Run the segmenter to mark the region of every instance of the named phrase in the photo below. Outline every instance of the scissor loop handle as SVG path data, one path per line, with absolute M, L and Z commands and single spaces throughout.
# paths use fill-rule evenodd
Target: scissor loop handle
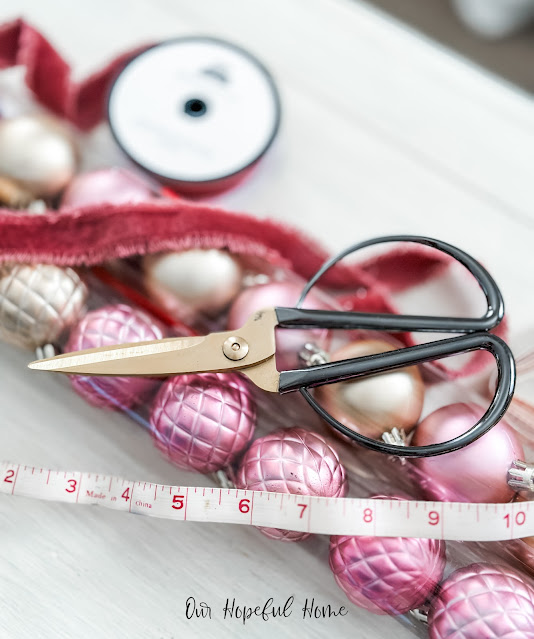
M 306 327 L 306 321 L 315 321 L 315 327 L 335 328 L 339 327 L 354 328 L 365 328 L 391 331 L 438 332 L 453 332 L 464 333 L 491 329 L 498 325 L 504 316 L 504 302 L 500 291 L 495 281 L 485 268 L 469 254 L 454 246 L 443 241 L 421 236 L 406 235 L 380 237 L 355 244 L 329 260 L 319 270 L 306 284 L 296 305 L 296 309 L 277 309 L 285 312 L 279 315 L 280 326 L 291 327 Z M 460 263 L 474 276 L 485 296 L 487 305 L 486 313 L 481 318 L 462 318 L 355 313 L 330 312 L 331 317 L 329 322 L 329 311 L 306 311 L 300 310 L 303 302 L 311 289 L 327 271 L 344 258 L 357 251 L 375 245 L 393 242 L 406 242 L 422 244 L 433 248 L 451 256 Z M 305 315 L 313 314 L 315 318 L 306 320 Z M 353 322 L 350 326 L 346 324 L 352 314 Z M 292 315 L 284 311 L 299 311 Z M 337 324 L 337 321 L 344 321 L 343 326 Z
M 504 315 L 504 303 L 498 286 L 485 268 L 467 253 L 447 243 L 430 238 L 408 235 L 397 235 L 378 238 L 359 243 L 347 249 L 324 264 L 305 286 L 295 309 L 287 308 L 276 308 L 280 328 L 320 328 L 367 329 L 390 331 L 423 331 L 465 333 L 460 336 L 364 357 L 334 362 L 299 370 L 285 371 L 280 374 L 280 393 L 298 389 L 315 411 L 336 430 L 363 446 L 374 451 L 405 457 L 424 457 L 440 455 L 463 448 L 482 436 L 500 420 L 509 406 L 515 388 L 515 362 L 511 351 L 504 341 L 487 331 L 498 325 Z M 426 446 L 400 446 L 369 438 L 357 433 L 334 418 L 316 401 L 308 389 L 314 386 L 373 375 L 408 366 L 480 349 L 489 351 L 496 360 L 498 372 L 496 391 L 487 411 L 473 427 L 461 435 L 450 440 Z M 446 253 L 461 263 L 475 277 L 485 296 L 487 305 L 486 313 L 481 318 L 466 318 L 360 313 L 334 311 L 304 310 L 300 308 L 307 294 L 329 268 L 353 252 L 370 246 L 389 242 L 411 242 L 426 245 Z
M 280 375 L 280 393 L 298 389 L 309 403 L 325 421 L 341 433 L 365 447 L 379 452 L 407 457 L 423 457 L 439 455 L 457 450 L 471 443 L 483 435 L 497 423 L 505 413 L 512 398 L 515 385 L 515 362 L 509 347 L 498 336 L 485 332 L 480 332 L 370 356 L 341 361 L 294 371 L 283 371 Z M 399 446 L 368 438 L 348 428 L 329 414 L 315 399 L 308 389 L 323 384 L 363 377 L 470 351 L 484 349 L 492 354 L 497 362 L 498 374 L 497 385 L 494 397 L 488 409 L 481 419 L 468 431 L 454 439 L 427 446 Z

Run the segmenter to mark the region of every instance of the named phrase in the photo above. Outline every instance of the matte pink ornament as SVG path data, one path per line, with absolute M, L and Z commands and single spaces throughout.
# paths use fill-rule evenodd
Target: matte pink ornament
M 329 560 L 337 584 L 345 593 L 351 602 L 378 615 L 389 614 L 393 615 L 402 614 L 420 606 L 431 596 L 442 577 L 445 566 L 445 542 L 438 540 L 411 538 L 385 538 L 370 536 L 331 536 Z
M 427 499 L 446 501 L 483 502 L 508 502 L 514 497 L 514 491 L 507 483 L 509 469 L 514 459 L 524 459 L 524 451 L 515 433 L 505 422 L 501 421 L 477 441 L 460 450 L 436 457 L 421 458 L 413 460 L 412 472 Z M 483 408 L 475 404 L 458 403 L 440 408 L 429 415 L 416 427 L 411 444 L 422 446 L 448 440 L 469 430 L 481 417 L 485 412 Z
M 176 376 L 163 384 L 154 401 L 151 412 L 150 421 L 155 444 L 171 462 L 182 468 L 207 473 L 219 470 L 232 463 L 248 444 L 254 432 L 256 415 L 255 404 L 248 382 L 238 374 L 205 373 Z
M 62 196 L 61 207 L 79 207 L 91 204 L 106 203 L 116 204 L 123 203 L 145 201 L 155 196 L 153 189 L 140 178 L 128 170 L 120 168 L 108 168 L 80 174 L 74 177 Z
M 281 429 L 254 441 L 242 460 L 236 476 L 236 484 L 238 488 L 289 494 L 328 497 L 344 497 L 348 489 L 345 470 L 336 452 L 321 435 L 296 427 L 286 429 Z M 261 527 L 261 531 L 270 538 L 286 541 L 299 541 L 309 537 L 308 533 Z
M 438 594 L 432 602 L 428 618 L 429 639 L 534 639 L 534 590 L 521 575 L 504 566 L 480 563 L 467 566 L 454 572 L 441 584 Z
M 241 328 L 252 314 L 257 311 L 276 306 L 295 306 L 300 296 L 303 286 L 292 282 L 273 282 L 250 287 L 241 292 L 232 305 L 229 312 L 227 324 L 229 330 Z M 327 348 L 328 342 L 328 330 L 276 329 L 276 362 L 278 370 L 286 370 L 296 368 L 302 364 L 297 356 L 307 342 L 313 342 L 322 349 Z M 328 309 L 329 307 L 321 298 L 312 291 L 306 298 L 302 308 L 310 309 Z
M 73 351 L 124 343 L 146 341 L 165 337 L 164 331 L 160 324 L 144 312 L 124 304 L 116 304 L 99 308 L 88 313 L 72 331 L 63 352 Z M 74 389 L 91 404 L 117 410 L 128 408 L 144 399 L 154 387 L 157 382 L 153 379 L 138 377 L 107 377 L 74 375 L 69 378 Z

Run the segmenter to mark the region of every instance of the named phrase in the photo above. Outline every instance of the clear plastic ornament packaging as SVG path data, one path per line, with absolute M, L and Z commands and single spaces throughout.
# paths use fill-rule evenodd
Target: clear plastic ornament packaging
M 103 412 L 120 411 L 146 431 L 146 446 L 156 446 L 165 462 L 190 472 L 190 485 L 215 485 L 331 497 L 366 497 L 444 501 L 502 503 L 530 498 L 527 490 L 513 488 L 514 468 L 523 471 L 518 461 L 532 462 L 534 447 L 525 411 L 511 410 L 504 420 L 471 446 L 447 455 L 413 460 L 367 451 L 333 430 L 295 393 L 280 396 L 259 390 L 240 373 L 194 373 L 171 378 L 57 377 L 56 384 L 70 384 L 74 392 Z M 239 328 L 250 313 L 269 306 L 295 306 L 305 282 L 292 271 L 262 258 L 207 247 L 110 261 L 95 267 L 72 269 L 4 263 L 0 281 L 2 338 L 29 350 L 45 355 L 107 345 Z M 339 587 L 347 594 L 347 605 L 367 609 L 369 614 L 392 615 L 422 637 L 498 637 L 512 629 L 517 637 L 534 637 L 534 543 L 530 540 L 492 543 L 435 541 L 424 539 L 314 536 L 266 527 L 249 534 L 264 534 L 283 543 L 301 543 L 325 557 L 324 573 L 334 590 Z M 360 433 L 404 445 L 443 441 L 472 427 L 490 403 L 493 365 L 489 356 L 476 375 L 461 375 L 472 354 L 446 359 L 446 368 L 432 363 L 313 389 L 314 397 L 338 420 Z M 277 364 L 279 369 L 301 368 L 318 363 L 368 355 L 402 347 L 405 336 L 372 331 L 277 330 Z M 437 314 L 454 299 L 472 299 L 463 274 L 450 267 L 435 280 L 398 295 L 395 301 L 403 313 Z M 363 295 L 362 290 L 337 290 L 319 283 L 305 299 L 305 308 L 350 309 L 351 301 Z M 31 310 L 27 306 L 27 289 L 32 287 L 40 293 Z M 463 307 L 457 313 L 477 312 Z M 379 255 L 366 256 L 368 264 Z

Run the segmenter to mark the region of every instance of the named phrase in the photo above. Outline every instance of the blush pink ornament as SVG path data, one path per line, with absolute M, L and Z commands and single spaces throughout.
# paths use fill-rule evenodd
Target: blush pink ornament
M 256 285 L 246 289 L 237 297 L 230 309 L 227 324 L 229 330 L 241 328 L 253 313 L 266 308 L 280 306 L 295 306 L 300 296 L 303 286 L 292 282 L 272 282 L 266 284 Z M 276 329 L 276 362 L 278 370 L 286 370 L 296 368 L 303 365 L 297 356 L 307 342 L 312 342 L 322 349 L 328 348 L 328 330 Z M 306 297 L 303 308 L 310 309 L 326 309 L 330 308 L 320 297 L 312 291 Z
M 106 203 L 111 203 L 115 204 L 122 203 L 146 201 L 155 196 L 153 189 L 140 178 L 128 170 L 120 168 L 108 168 L 80 174 L 74 177 L 62 196 L 61 207 L 79 207 L 91 204 Z
M 412 466 L 413 475 L 427 498 L 442 501 L 483 502 L 508 502 L 514 497 L 514 491 L 507 483 L 509 470 L 514 460 L 524 458 L 524 451 L 515 433 L 505 422 L 501 421 L 477 441 L 460 450 L 440 456 L 415 459 Z M 475 404 L 458 403 L 440 408 L 429 415 L 416 427 L 411 444 L 421 446 L 432 444 L 448 440 L 465 432 L 475 424 L 485 412 L 483 408 Z
M 125 343 L 165 338 L 163 327 L 145 312 L 125 304 L 116 304 L 99 308 L 88 313 L 72 331 L 64 350 L 66 352 Z M 128 408 L 142 401 L 151 391 L 157 382 L 153 379 L 138 377 L 108 377 L 74 375 L 70 377 L 73 388 L 90 403 L 97 406 L 118 410 Z
M 238 488 L 289 494 L 328 497 L 344 497 L 348 489 L 345 470 L 336 452 L 321 435 L 296 427 L 286 429 L 281 429 L 254 441 L 244 456 L 236 475 L 236 484 Z M 309 537 L 308 533 L 261 527 L 261 531 L 270 538 L 286 541 L 299 541 Z
M 256 412 L 250 386 L 244 378 L 237 374 L 206 373 L 181 375 L 168 380 L 161 387 L 152 406 L 150 420 L 151 430 L 155 444 L 171 462 L 182 468 L 207 473 L 219 470 L 232 463 L 248 444 L 254 432 Z
M 395 615 L 405 613 L 422 605 L 431 596 L 442 577 L 445 566 L 445 543 L 440 540 L 409 538 L 386 538 L 370 536 L 331 536 L 330 542 L 329 562 L 338 586 L 343 590 L 351 602 L 371 612 L 381 615 L 388 614 Z
M 503 566 L 480 563 L 467 566 L 452 573 L 441 585 L 437 595 L 432 601 L 428 617 L 429 639 L 534 639 L 534 589 L 526 583 L 526 579 L 514 571 Z

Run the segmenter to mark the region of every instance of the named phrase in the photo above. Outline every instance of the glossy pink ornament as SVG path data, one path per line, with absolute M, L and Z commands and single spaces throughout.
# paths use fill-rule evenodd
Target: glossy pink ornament
M 270 282 L 270 283 L 253 286 L 241 292 L 232 305 L 229 312 L 227 324 L 229 330 L 241 328 L 253 313 L 266 308 L 280 306 L 295 306 L 301 294 L 303 286 L 292 282 Z M 298 357 L 300 351 L 307 342 L 313 342 L 321 348 L 325 349 L 328 345 L 328 331 L 324 330 L 276 329 L 276 362 L 278 370 L 287 370 L 303 366 Z M 302 308 L 313 309 L 328 309 L 329 307 L 321 298 L 312 291 L 306 298 Z
M 446 562 L 445 553 L 445 543 L 440 540 L 409 538 L 385 538 L 370 536 L 331 536 L 330 542 L 329 562 L 338 586 L 343 590 L 351 602 L 376 614 L 402 614 L 420 606 L 431 596 L 442 577 Z
M 521 575 L 504 566 L 480 563 L 467 566 L 452 573 L 441 585 L 437 595 L 432 601 L 428 619 L 429 639 L 534 639 L 534 590 Z
M 163 328 L 152 318 L 144 312 L 124 304 L 116 304 L 99 308 L 88 313 L 72 331 L 64 350 L 66 352 L 124 343 L 146 341 L 165 337 Z M 106 377 L 75 375 L 70 377 L 73 388 L 91 404 L 112 409 L 124 409 L 142 401 L 157 383 L 155 380 L 141 377 Z
M 250 386 L 244 378 L 237 374 L 204 373 L 175 376 L 163 384 L 155 399 L 151 410 L 150 423 L 155 444 L 173 463 L 182 468 L 207 473 L 219 470 L 232 463 L 248 444 L 254 432 L 256 413 Z
M 106 203 L 121 203 L 145 201 L 155 196 L 154 192 L 147 183 L 130 171 L 120 168 L 108 168 L 80 174 L 74 177 L 62 196 L 61 207 L 79 207 L 91 204 Z
M 501 421 L 477 441 L 460 450 L 440 456 L 414 459 L 412 467 L 413 475 L 428 499 L 445 501 L 482 502 L 508 502 L 514 497 L 514 491 L 507 483 L 509 469 L 514 459 L 524 459 L 523 449 L 515 433 L 505 422 Z M 458 403 L 440 408 L 429 415 L 416 427 L 411 444 L 421 446 L 449 440 L 471 428 L 485 412 L 483 408 L 475 404 Z
M 281 429 L 254 441 L 243 458 L 236 476 L 236 487 L 251 490 L 326 497 L 344 497 L 348 489 L 345 470 L 336 452 L 321 435 L 296 427 L 287 429 Z M 269 528 L 259 528 L 265 535 L 271 538 L 286 541 L 299 541 L 309 537 L 308 533 Z

